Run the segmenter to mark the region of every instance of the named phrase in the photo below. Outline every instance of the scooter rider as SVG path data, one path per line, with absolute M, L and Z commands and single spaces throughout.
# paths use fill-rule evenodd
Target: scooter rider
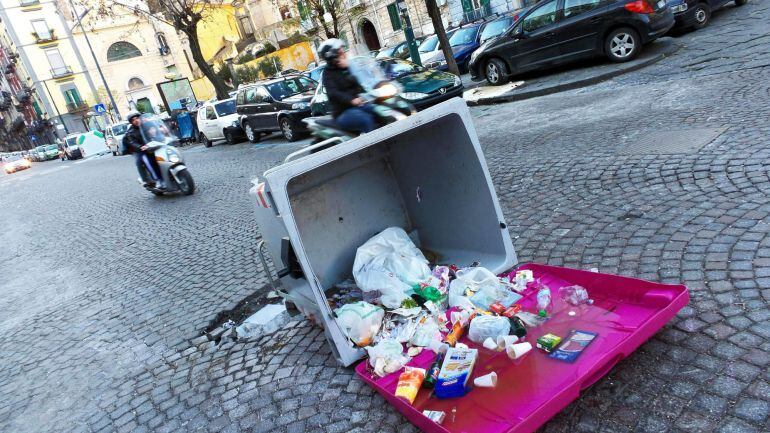
M 146 183 L 153 184 L 157 182 L 157 187 L 164 188 L 163 182 L 160 176 L 160 169 L 153 152 L 148 151 L 141 129 L 142 120 L 141 113 L 133 111 L 128 114 L 126 118 L 130 125 L 124 137 L 126 147 L 130 153 L 134 154 L 137 169 L 142 179 Z
M 339 127 L 347 131 L 364 133 L 372 131 L 376 128 L 375 116 L 370 105 L 365 105 L 363 99 L 358 96 L 364 93 L 364 89 L 353 74 L 349 71 L 349 64 L 346 52 L 344 50 L 344 43 L 338 39 L 328 39 L 322 43 L 318 50 L 320 55 L 327 63 L 322 79 L 332 110 L 332 115 Z

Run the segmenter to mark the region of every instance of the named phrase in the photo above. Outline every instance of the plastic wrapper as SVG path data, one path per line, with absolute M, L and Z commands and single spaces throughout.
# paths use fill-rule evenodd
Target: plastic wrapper
M 357 250 L 353 268 L 353 275 L 357 284 L 363 292 L 379 291 L 381 295 L 381 302 L 387 308 L 398 308 L 411 292 L 412 286 L 428 280 L 431 274 L 428 262 L 403 229 L 396 227 L 391 227 L 374 236 L 361 246 Z
M 412 345 L 424 347 L 429 346 L 432 341 L 437 340 L 441 341 L 441 335 L 438 324 L 433 317 L 426 317 L 418 324 L 417 328 L 409 341 Z
M 484 287 L 475 293 L 469 300 L 476 306 L 484 310 L 489 310 L 492 304 L 498 303 L 507 308 L 522 298 L 522 296 L 508 289 L 507 286 L 501 284 L 496 287 L 490 285 Z
M 593 300 L 589 296 L 588 292 L 584 287 L 577 285 L 571 286 L 566 286 L 559 289 L 559 294 L 562 300 L 567 303 L 573 306 L 585 305 L 589 305 L 593 304 Z
M 488 338 L 496 340 L 498 336 L 508 335 L 510 332 L 510 323 L 508 318 L 497 316 L 492 316 L 482 315 L 476 317 L 471 321 L 468 333 L 468 339 L 477 343 L 482 343 Z
M 376 345 L 366 348 L 369 358 L 369 362 L 378 376 L 383 377 L 388 374 L 396 372 L 407 364 L 410 359 L 403 354 L 403 348 L 400 342 L 390 339 L 382 341 Z
M 425 370 L 421 368 L 411 367 L 406 367 L 404 372 L 399 377 L 395 394 L 395 396 L 403 399 L 412 404 L 416 398 L 425 377 Z
M 436 266 L 433 270 L 431 276 L 428 281 L 428 284 L 438 289 L 442 294 L 446 294 L 449 288 L 451 277 L 450 278 L 451 269 L 446 266 Z
M 384 314 L 384 309 L 365 302 L 355 302 L 357 303 L 347 304 L 335 310 L 336 320 L 345 335 L 357 346 L 362 347 L 369 345 L 381 327 Z

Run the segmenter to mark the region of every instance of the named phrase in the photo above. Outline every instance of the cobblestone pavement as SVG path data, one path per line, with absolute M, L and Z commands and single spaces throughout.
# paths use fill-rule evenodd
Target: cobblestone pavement
M 544 431 L 770 431 L 770 235 L 770 176 L 766 162 L 770 156 L 770 96 L 769 5 L 755 1 L 715 13 L 711 28 L 677 37 L 686 46 L 671 58 L 643 70 L 586 89 L 472 111 L 520 259 L 688 284 L 693 301 L 671 323 L 545 426 Z M 191 149 L 186 155 L 200 190 L 193 197 L 155 198 L 133 186 L 133 167 L 127 158 L 108 158 L 20 175 L 0 180 L 2 232 L 0 236 L 0 312 L 0 430 L 9 432 L 44 431 L 239 431 L 276 432 L 411 431 L 416 430 L 348 370 L 337 366 L 319 330 L 298 320 L 253 342 L 211 341 L 200 333 L 217 315 L 264 285 L 266 279 L 253 249 L 259 239 L 247 194 L 250 179 L 296 148 L 297 144 L 242 145 Z

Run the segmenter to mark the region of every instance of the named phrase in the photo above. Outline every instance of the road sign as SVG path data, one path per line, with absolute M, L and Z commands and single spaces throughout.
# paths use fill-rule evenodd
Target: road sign
M 100 104 L 96 104 L 93 108 L 93 111 L 99 114 L 103 114 L 107 112 L 106 107 L 103 103 L 98 103 Z

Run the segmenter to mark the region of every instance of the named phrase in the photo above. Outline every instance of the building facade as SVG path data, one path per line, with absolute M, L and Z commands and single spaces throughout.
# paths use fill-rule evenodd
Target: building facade
M 9 37 L 18 53 L 20 62 L 29 74 L 31 84 L 43 105 L 42 109 L 49 114 L 56 124 L 59 135 L 86 130 L 85 116 L 89 110 L 89 95 L 95 94 L 97 88 L 85 65 L 84 59 L 76 45 L 64 14 L 65 4 L 52 0 L 0 0 L 0 18 Z
M 72 30 L 72 38 L 84 58 L 85 72 L 93 78 L 95 90 L 86 97 L 88 104 L 103 103 L 108 109 L 113 121 L 118 120 L 118 112 L 123 119 L 127 113 L 134 110 L 146 113 L 160 113 L 164 104 L 156 84 L 173 79 L 191 76 L 192 59 L 188 49 L 172 26 L 142 14 L 136 14 L 125 8 L 116 5 L 108 16 L 89 12 L 83 15 L 84 11 L 77 8 L 73 14 L 69 9 L 64 18 Z M 118 110 L 112 109 L 107 89 L 111 92 Z M 105 81 L 103 82 L 97 66 L 97 62 Z M 82 16 L 79 26 L 76 16 Z
M 31 84 L 31 79 L 24 66 L 19 59 L 19 55 L 7 32 L 0 26 L 0 151 L 12 151 L 28 149 L 40 145 L 53 143 L 55 139 L 54 128 L 42 106 L 35 88 Z

